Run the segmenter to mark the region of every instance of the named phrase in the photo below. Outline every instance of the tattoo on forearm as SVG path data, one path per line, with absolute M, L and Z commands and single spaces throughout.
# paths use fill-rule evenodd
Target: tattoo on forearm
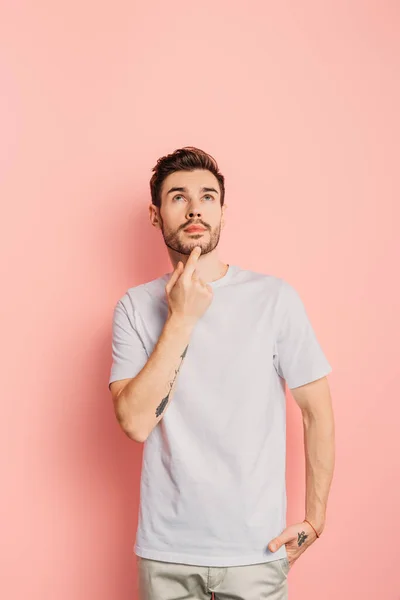
M 299 547 L 305 542 L 308 537 L 308 535 L 303 531 L 299 533 L 298 534 L 298 545 Z
M 187 352 L 188 346 L 186 346 L 186 347 L 180 358 L 181 358 L 181 361 L 178 367 L 175 371 L 175 375 L 173 380 L 170 384 L 170 388 L 167 396 L 163 399 L 158 407 L 157 406 L 156 413 L 156 417 L 159 417 L 163 412 L 168 403 L 170 394 L 181 365 L 184 358 Z

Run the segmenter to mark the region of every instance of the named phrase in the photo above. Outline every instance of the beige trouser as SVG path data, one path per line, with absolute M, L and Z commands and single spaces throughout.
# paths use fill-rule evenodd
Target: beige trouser
M 259 564 L 224 567 L 214 567 L 198 566 L 153 560 L 136 556 L 137 565 L 139 600 L 210 600 L 214 591 L 214 600 L 287 600 L 288 596 L 287 576 L 290 568 L 287 557 Z

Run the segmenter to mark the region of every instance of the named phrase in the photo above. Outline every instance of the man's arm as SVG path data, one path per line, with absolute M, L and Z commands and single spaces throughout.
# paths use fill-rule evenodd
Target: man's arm
M 333 411 L 329 386 L 327 378 L 323 378 L 290 390 L 302 413 L 304 432 L 304 442 L 306 465 L 306 489 L 305 518 L 313 524 L 319 535 L 325 527 L 326 510 L 329 492 L 333 475 L 335 459 L 335 431 Z
M 111 382 L 110 388 L 118 421 L 129 437 L 137 441 L 144 442 L 163 416 L 174 392 L 174 387 L 181 364 L 185 357 L 192 332 L 198 320 L 205 312 L 213 299 L 213 288 L 198 277 L 196 267 L 201 251 L 201 247 L 194 247 L 184 266 L 180 260 L 165 287 L 168 306 L 168 316 L 160 336 L 152 353 L 136 377 Z M 123 355 L 127 362 L 131 361 L 129 339 L 116 342 L 117 350 L 116 355 Z
M 112 382 L 110 388 L 113 398 L 116 417 L 125 433 L 132 439 L 139 442 L 144 442 L 150 431 L 154 428 L 164 415 L 166 409 L 172 399 L 179 370 L 187 351 L 193 327 L 171 316 L 167 320 L 151 355 L 142 370 L 133 379 Z

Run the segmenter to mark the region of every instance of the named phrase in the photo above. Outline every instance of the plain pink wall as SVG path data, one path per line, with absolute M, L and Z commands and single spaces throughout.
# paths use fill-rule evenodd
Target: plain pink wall
M 136 574 L 133 553 L 139 495 L 141 447 L 124 436 L 116 421 L 107 387 L 111 356 L 111 318 L 114 305 L 127 288 L 158 276 L 171 268 L 161 238 L 148 222 L 149 180 L 156 158 L 183 145 L 197 145 L 216 156 L 227 182 L 228 223 L 221 240 L 220 255 L 225 261 L 286 278 L 301 294 L 333 370 L 330 380 L 336 416 L 337 458 L 324 535 L 299 559 L 289 576 L 290 600 L 393 600 L 400 597 L 398 563 L 400 489 L 399 380 L 399 202 L 400 10 L 397 2 L 305 1 L 300 2 L 178 1 L 16 1 L 2 2 L 0 67 L 2 324 L 1 541 L 1 596 L 7 600 L 130 600 L 135 597 Z M 288 395 L 288 524 L 304 518 L 304 463 L 300 412 Z

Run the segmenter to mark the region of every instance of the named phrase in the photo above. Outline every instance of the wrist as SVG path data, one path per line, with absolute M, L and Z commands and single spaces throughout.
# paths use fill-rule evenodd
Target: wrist
M 318 538 L 321 535 L 324 529 L 325 525 L 325 519 L 318 518 L 306 515 L 304 521 L 308 523 L 312 528 L 315 532 Z
M 195 324 L 195 320 L 192 318 L 186 317 L 172 313 L 169 313 L 166 322 L 166 326 L 171 329 L 190 335 L 194 328 Z

